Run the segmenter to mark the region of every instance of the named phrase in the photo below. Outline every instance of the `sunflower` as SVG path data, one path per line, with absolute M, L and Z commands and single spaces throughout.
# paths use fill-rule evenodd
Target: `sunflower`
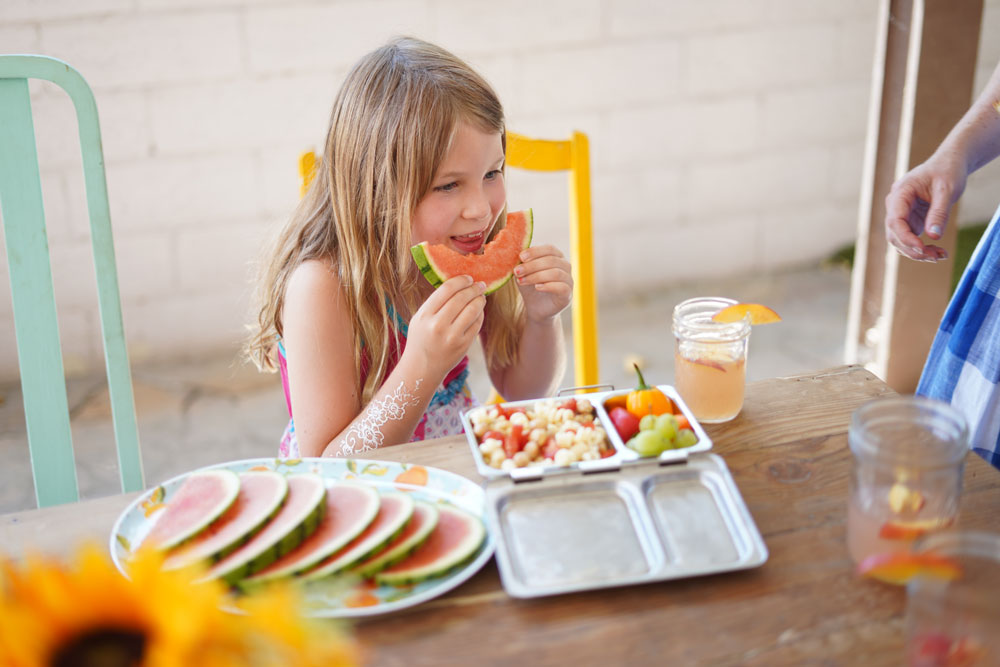
M 80 665 L 162 667 L 185 667 L 243 665 L 355 665 L 359 659 L 357 645 L 336 626 L 301 617 L 299 595 L 292 587 L 270 587 L 234 603 L 223 584 L 215 581 L 194 583 L 202 573 L 192 570 L 162 571 L 162 556 L 150 550 L 141 550 L 130 563 L 128 578 L 122 576 L 95 545 L 84 546 L 68 566 L 56 560 L 31 555 L 20 566 L 0 558 L 0 664 L 15 667 L 28 667 Z M 223 610 L 238 605 L 236 614 Z

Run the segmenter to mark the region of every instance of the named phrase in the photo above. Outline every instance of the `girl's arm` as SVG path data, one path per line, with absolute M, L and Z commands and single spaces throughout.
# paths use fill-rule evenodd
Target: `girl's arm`
M 304 263 L 294 271 L 287 289 L 283 315 L 290 393 L 297 437 L 301 456 L 337 455 L 354 453 L 386 444 L 395 444 L 409 441 L 435 391 L 449 370 L 459 361 L 481 325 L 484 303 L 482 285 L 473 285 L 468 277 L 451 280 L 436 291 L 418 310 L 410 323 L 407 344 L 399 362 L 364 409 L 356 389 L 359 373 L 353 354 L 353 330 L 335 270 L 326 262 L 315 260 Z
M 936 261 L 947 257 L 946 252 L 938 246 L 924 243 L 919 237 L 924 231 L 931 240 L 941 239 L 952 206 L 964 191 L 968 175 L 1000 155 L 1000 113 L 994 106 L 1000 99 L 1000 66 L 998 66 L 982 93 L 929 159 L 907 173 L 894 183 L 886 199 L 886 235 L 889 242 L 902 254 L 912 259 L 923 261 Z
M 491 380 L 498 392 L 507 400 L 516 400 L 546 397 L 554 394 L 564 374 L 566 365 L 565 343 L 559 314 L 570 304 L 573 284 L 570 264 L 554 246 L 536 246 L 523 251 L 521 255 L 522 263 L 515 268 L 515 278 L 525 303 L 525 325 L 518 344 L 518 360 L 513 366 L 489 369 Z

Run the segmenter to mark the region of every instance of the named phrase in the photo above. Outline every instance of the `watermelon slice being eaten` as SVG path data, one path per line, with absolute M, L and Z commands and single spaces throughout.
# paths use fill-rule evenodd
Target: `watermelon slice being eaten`
M 519 254 L 530 245 L 533 232 L 533 216 L 531 208 L 526 210 L 507 213 L 505 227 L 488 243 L 484 246 L 481 254 L 462 254 L 443 244 L 430 244 L 426 241 L 411 247 L 411 253 L 422 274 L 434 287 L 438 287 L 451 277 L 468 274 L 474 281 L 486 283 L 486 294 L 490 294 L 504 285 L 510 278 L 515 267 L 520 261 Z

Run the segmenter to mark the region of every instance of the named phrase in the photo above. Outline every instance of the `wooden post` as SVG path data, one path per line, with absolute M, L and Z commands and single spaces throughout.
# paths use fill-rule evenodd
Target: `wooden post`
M 879 28 L 860 207 L 858 232 L 845 351 L 846 361 L 865 364 L 897 391 L 911 393 L 915 388 L 933 337 L 950 295 L 951 261 L 933 264 L 908 261 L 887 245 L 884 232 L 885 198 L 894 180 L 928 158 L 967 109 L 972 100 L 983 0 L 881 0 Z M 954 208 L 944 239 L 937 243 L 954 255 L 957 212 Z

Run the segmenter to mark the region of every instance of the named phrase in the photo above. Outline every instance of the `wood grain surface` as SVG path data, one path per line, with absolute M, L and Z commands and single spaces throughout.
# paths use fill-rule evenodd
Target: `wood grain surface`
M 770 551 L 768 562 L 754 570 L 529 600 L 511 599 L 503 590 L 493 560 L 467 583 L 442 597 L 409 610 L 357 622 L 353 628 L 365 646 L 369 665 L 455 664 L 606 665 L 644 664 L 753 665 L 798 664 L 849 665 L 897 665 L 902 663 L 905 590 L 856 577 L 845 543 L 846 502 L 851 461 L 846 435 L 851 413 L 865 401 L 893 392 L 861 367 L 841 367 L 812 374 L 767 380 L 749 385 L 744 410 L 731 423 L 705 426 L 714 443 L 714 452 L 723 456 Z M 134 494 L 0 516 L 0 550 L 18 557 L 31 547 L 60 554 L 69 553 L 80 538 L 106 541 L 114 521 Z M 1000 473 L 972 453 L 967 460 L 959 527 L 1000 532 Z M 382 448 L 376 457 L 438 467 L 478 480 L 465 436 Z

